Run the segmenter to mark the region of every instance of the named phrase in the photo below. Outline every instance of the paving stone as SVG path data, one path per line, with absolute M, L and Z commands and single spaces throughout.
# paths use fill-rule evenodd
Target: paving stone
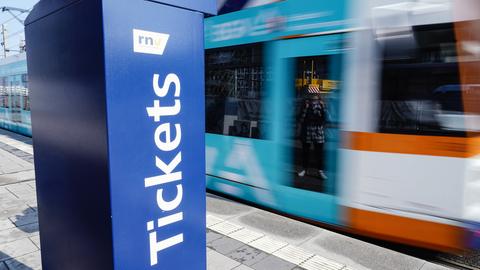
M 21 182 L 23 183 L 19 183 L 5 186 L 5 188 L 15 195 L 17 197 L 21 199 L 25 199 L 34 198 L 36 197 L 36 192 L 31 186 L 26 183 Z
M 10 270 L 41 270 L 41 255 L 40 251 L 37 251 L 32 253 L 9 260 L 5 261 L 5 262 L 8 266 Z
M 2 219 L 4 220 L 0 220 L 0 231 L 3 230 L 13 228 L 16 226 L 8 219 Z
M 8 190 L 14 193 L 21 193 L 28 192 L 32 192 L 32 187 L 28 185 L 33 181 L 25 181 L 23 182 L 17 183 L 5 186 Z
M 29 206 L 27 205 L 26 205 L 25 201 L 21 200 L 17 198 L 13 198 L 15 199 L 8 200 L 4 200 L 0 201 L 0 210 L 5 210 L 17 208 L 25 208 Z
M 11 169 L 18 167 L 16 168 L 29 168 L 33 169 L 33 167 L 27 162 L 16 156 L 13 152 L 13 150 L 9 150 L 5 151 L 4 149 L 0 149 L 0 165 L 2 169 L 6 168 Z
M 14 258 L 28 254 L 37 251 L 38 249 L 33 243 L 30 239 L 26 238 L 25 239 L 21 239 L 16 241 L 0 244 L 0 261 L 5 261 L 9 259 Z
M 234 270 L 253 270 L 253 269 L 245 265 L 241 265 L 239 266 L 234 268 Z
M 0 199 L 2 195 L 4 194 L 11 193 L 4 187 L 6 186 L 0 186 Z
M 33 165 L 29 163 L 32 168 L 27 170 L 20 171 L 15 173 L 7 174 L 0 175 L 0 186 L 6 185 L 8 184 L 17 183 L 23 181 L 31 180 L 35 178 L 35 174 L 33 169 Z
M 269 256 L 270 255 L 266 253 L 252 247 L 245 245 L 235 250 L 228 254 L 226 255 L 229 257 L 245 265 L 250 266 Z
M 31 163 L 33 166 L 34 164 L 34 159 L 30 157 L 27 157 L 23 158 L 25 161 Z
M 25 203 L 31 208 L 36 209 L 34 210 L 38 209 L 38 205 L 36 200 L 34 201 L 26 201 Z
M 3 188 L 0 195 L 0 203 L 7 202 L 13 200 L 17 200 L 18 198 L 7 189 L 4 186 Z
M 36 190 L 36 184 L 34 180 L 25 182 L 26 184 L 30 186 L 33 190 Z
M 13 228 L 0 231 L 0 244 L 2 244 L 15 241 L 17 240 L 26 238 L 38 235 L 38 229 L 39 231 L 38 223 L 33 223 L 35 224 L 31 224 L 23 226 Z
M 30 239 L 40 250 L 40 237 L 41 236 L 38 235 L 30 237 Z
M 206 236 L 207 242 L 207 243 L 211 243 L 211 242 L 221 238 L 224 236 L 216 232 L 209 230 L 207 230 Z
M 229 270 L 234 268 L 240 265 L 240 263 L 227 257 L 227 256 L 221 254 L 215 251 L 211 250 L 212 251 L 207 252 L 207 269 L 210 270 Z
M 25 151 L 19 150 L 17 150 L 11 153 L 18 157 L 24 157 L 31 156 L 31 154 Z
M 22 203 L 17 206 L 18 207 L 13 207 L 6 209 L 1 209 L 0 207 L 0 220 L 8 219 L 8 218 L 16 215 L 20 215 L 25 211 L 28 209 L 32 210 L 32 207 L 26 204 Z
M 9 167 L 2 167 L 2 170 L 4 174 L 10 174 L 20 172 L 24 170 L 25 170 L 25 168 L 21 166 L 13 166 Z
M 36 192 L 32 195 L 27 197 L 27 196 L 20 198 L 21 201 L 28 205 L 29 204 L 36 204 L 37 201 Z
M 256 270 L 273 270 L 271 269 L 278 270 L 290 270 L 297 266 L 293 264 L 283 260 L 273 255 L 271 255 L 250 267 Z
M 419 269 L 422 270 L 451 270 L 451 268 L 449 268 L 439 265 L 434 264 L 427 262 Z
M 245 205 L 240 204 L 227 199 L 222 198 L 214 195 L 208 194 L 206 199 L 206 203 L 207 211 L 212 213 L 220 217 L 223 216 L 233 216 L 248 212 L 254 210 L 252 207 Z
M 349 237 L 336 233 L 324 230 L 320 235 L 302 244 L 299 247 L 320 255 L 329 259 L 352 267 L 356 269 L 389 270 L 403 270 L 420 269 L 424 262 L 423 260 L 414 257 L 381 247 Z
M 285 241 L 292 244 L 299 243 L 314 236 L 318 233 L 319 229 L 313 226 L 290 219 L 284 217 L 279 215 L 263 211 L 254 211 L 256 212 L 249 213 L 238 218 L 239 225 L 244 225 L 255 228 L 256 231 L 266 234 Z
M 219 239 L 218 239 L 207 244 L 208 247 L 225 255 L 230 253 L 235 250 L 245 245 L 241 242 L 228 237 L 223 237 Z

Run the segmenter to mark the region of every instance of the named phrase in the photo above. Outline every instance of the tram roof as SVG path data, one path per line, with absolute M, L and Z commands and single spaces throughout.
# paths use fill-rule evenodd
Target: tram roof
M 369 0 L 362 1 L 345 0 L 286 0 L 275 3 L 243 10 L 209 18 L 205 20 L 205 48 L 212 48 L 245 44 L 287 38 L 340 32 L 355 29 L 366 29 L 370 28 L 376 31 L 401 27 L 410 27 L 414 25 L 424 25 L 476 20 L 480 20 L 480 1 L 476 0 Z
M 352 0 L 288 0 L 275 3 L 243 10 L 209 18 L 205 20 L 205 48 L 211 48 L 253 43 L 320 32 L 335 31 L 344 30 L 350 27 L 347 12 L 348 3 Z

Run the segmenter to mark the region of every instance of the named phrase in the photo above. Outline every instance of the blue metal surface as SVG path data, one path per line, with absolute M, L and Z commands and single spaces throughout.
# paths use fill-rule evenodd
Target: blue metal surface
M 199 13 L 146 1 L 138 5 L 118 4 L 118 1 L 104 1 L 105 14 L 104 19 L 108 126 L 109 130 L 110 181 L 113 227 L 114 255 L 116 269 L 147 269 L 151 266 L 149 240 L 150 233 L 156 232 L 155 241 L 160 241 L 183 234 L 183 242 L 158 252 L 158 265 L 155 269 L 200 269 L 206 269 L 205 211 L 204 88 L 203 16 Z M 133 52 L 132 33 L 133 28 L 141 30 L 170 34 L 163 55 L 158 55 Z M 182 172 L 181 179 L 164 184 L 146 187 L 143 179 L 166 173 L 156 166 L 156 157 L 166 164 L 174 164 L 173 160 L 181 152 L 181 161 L 172 168 L 172 173 Z M 171 123 L 171 140 L 181 137 L 180 145 L 171 150 L 163 151 L 155 145 L 155 131 L 162 123 Z M 147 108 L 153 107 L 156 99 L 162 107 L 172 107 L 177 100 L 182 105 L 178 114 L 161 116 L 158 122 L 147 114 Z M 158 86 L 162 87 L 168 74 L 177 74 L 181 87 L 170 84 L 168 92 L 165 97 L 158 97 L 154 91 L 153 85 L 157 85 L 153 80 L 154 73 L 159 75 Z M 147 231 L 147 222 L 178 213 L 183 213 L 183 220 L 163 227 Z M 158 192 L 163 189 L 164 200 L 171 201 L 181 196 L 176 185 L 182 185 L 183 197 L 178 206 L 171 210 L 161 210 L 157 204 Z M 181 125 L 181 136 L 174 129 L 175 123 Z M 163 133 L 161 140 L 168 140 Z M 178 96 L 174 93 L 179 89 Z
M 110 212 L 107 131 L 105 112 L 104 69 L 102 35 L 102 21 L 101 6 L 95 1 L 82 1 L 26 26 L 26 39 L 30 45 L 27 57 L 32 104 L 32 126 L 34 138 L 35 164 L 43 269 L 79 269 L 112 269 L 113 263 L 111 245 L 112 241 Z
M 28 16 L 25 21 L 25 25 L 28 25 L 46 16 L 48 16 L 64 8 L 77 2 L 82 1 L 80 0 L 40 0 L 34 7 L 30 12 Z
M 213 15 L 217 13 L 217 10 L 216 1 L 208 0 L 145 0 L 154 2 L 163 3 L 174 6 L 197 11 Z
M 58 7 L 59 2 L 42 0 L 26 25 L 26 35 L 29 46 L 28 63 L 32 101 L 33 130 L 43 269 L 193 269 L 206 269 L 205 216 L 205 201 L 203 49 L 203 15 L 198 12 L 150 1 L 85 0 Z M 198 2 L 190 8 L 205 7 Z

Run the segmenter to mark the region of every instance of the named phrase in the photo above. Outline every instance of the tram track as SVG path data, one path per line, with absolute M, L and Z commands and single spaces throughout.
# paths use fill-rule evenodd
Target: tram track
M 473 270 L 480 270 L 480 251 L 472 251 L 470 252 L 464 252 L 461 254 L 438 254 L 436 257 L 439 263 L 445 264 L 451 267 L 457 267 L 458 269 Z

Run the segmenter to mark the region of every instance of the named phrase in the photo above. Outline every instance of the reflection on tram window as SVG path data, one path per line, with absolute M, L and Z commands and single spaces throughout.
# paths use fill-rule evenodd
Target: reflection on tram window
M 4 77 L 3 76 L 0 80 L 0 97 L 1 99 L 0 106 L 4 108 L 8 108 L 9 106 L 9 97 L 7 91 L 6 82 L 6 78 Z
M 209 133 L 252 138 L 264 138 L 263 130 L 266 124 L 262 121 L 261 108 L 261 104 L 263 92 L 262 90 L 265 79 L 265 75 L 263 64 L 262 46 L 259 43 L 254 45 L 207 50 L 206 56 L 206 131 Z
M 329 124 L 334 122 L 331 112 L 334 106 L 330 107 L 330 101 L 334 93 L 338 91 L 339 81 L 332 79 L 332 73 L 330 69 L 332 57 L 326 56 L 318 56 L 314 57 L 304 57 L 296 59 L 296 69 L 294 104 L 295 111 L 292 126 L 294 133 L 291 144 L 293 149 L 293 170 L 292 175 L 294 187 L 321 192 L 328 192 L 328 184 L 329 176 L 333 175 L 328 172 L 328 151 L 326 146 L 328 140 Z
M 408 34 L 403 33 L 397 37 L 393 34 L 387 38 L 383 36 L 377 39 L 379 45 L 383 50 L 381 96 L 381 105 L 380 132 L 391 133 L 399 133 L 425 135 L 464 136 L 467 131 L 479 131 L 478 120 L 479 115 L 471 115 L 464 113 L 464 103 L 467 93 L 480 91 L 480 85 L 462 85 L 460 79 L 460 59 L 457 53 L 457 45 L 453 23 L 422 26 L 412 26 Z M 412 39 L 408 44 L 414 44 L 407 50 L 394 45 L 399 43 L 398 39 L 407 39 Z M 468 127 L 465 125 L 467 117 L 476 118 L 477 125 Z
M 27 85 L 27 74 L 14 74 L 0 78 L 0 127 L 12 129 L 18 131 L 14 127 L 25 127 L 29 128 L 30 124 L 30 103 Z

